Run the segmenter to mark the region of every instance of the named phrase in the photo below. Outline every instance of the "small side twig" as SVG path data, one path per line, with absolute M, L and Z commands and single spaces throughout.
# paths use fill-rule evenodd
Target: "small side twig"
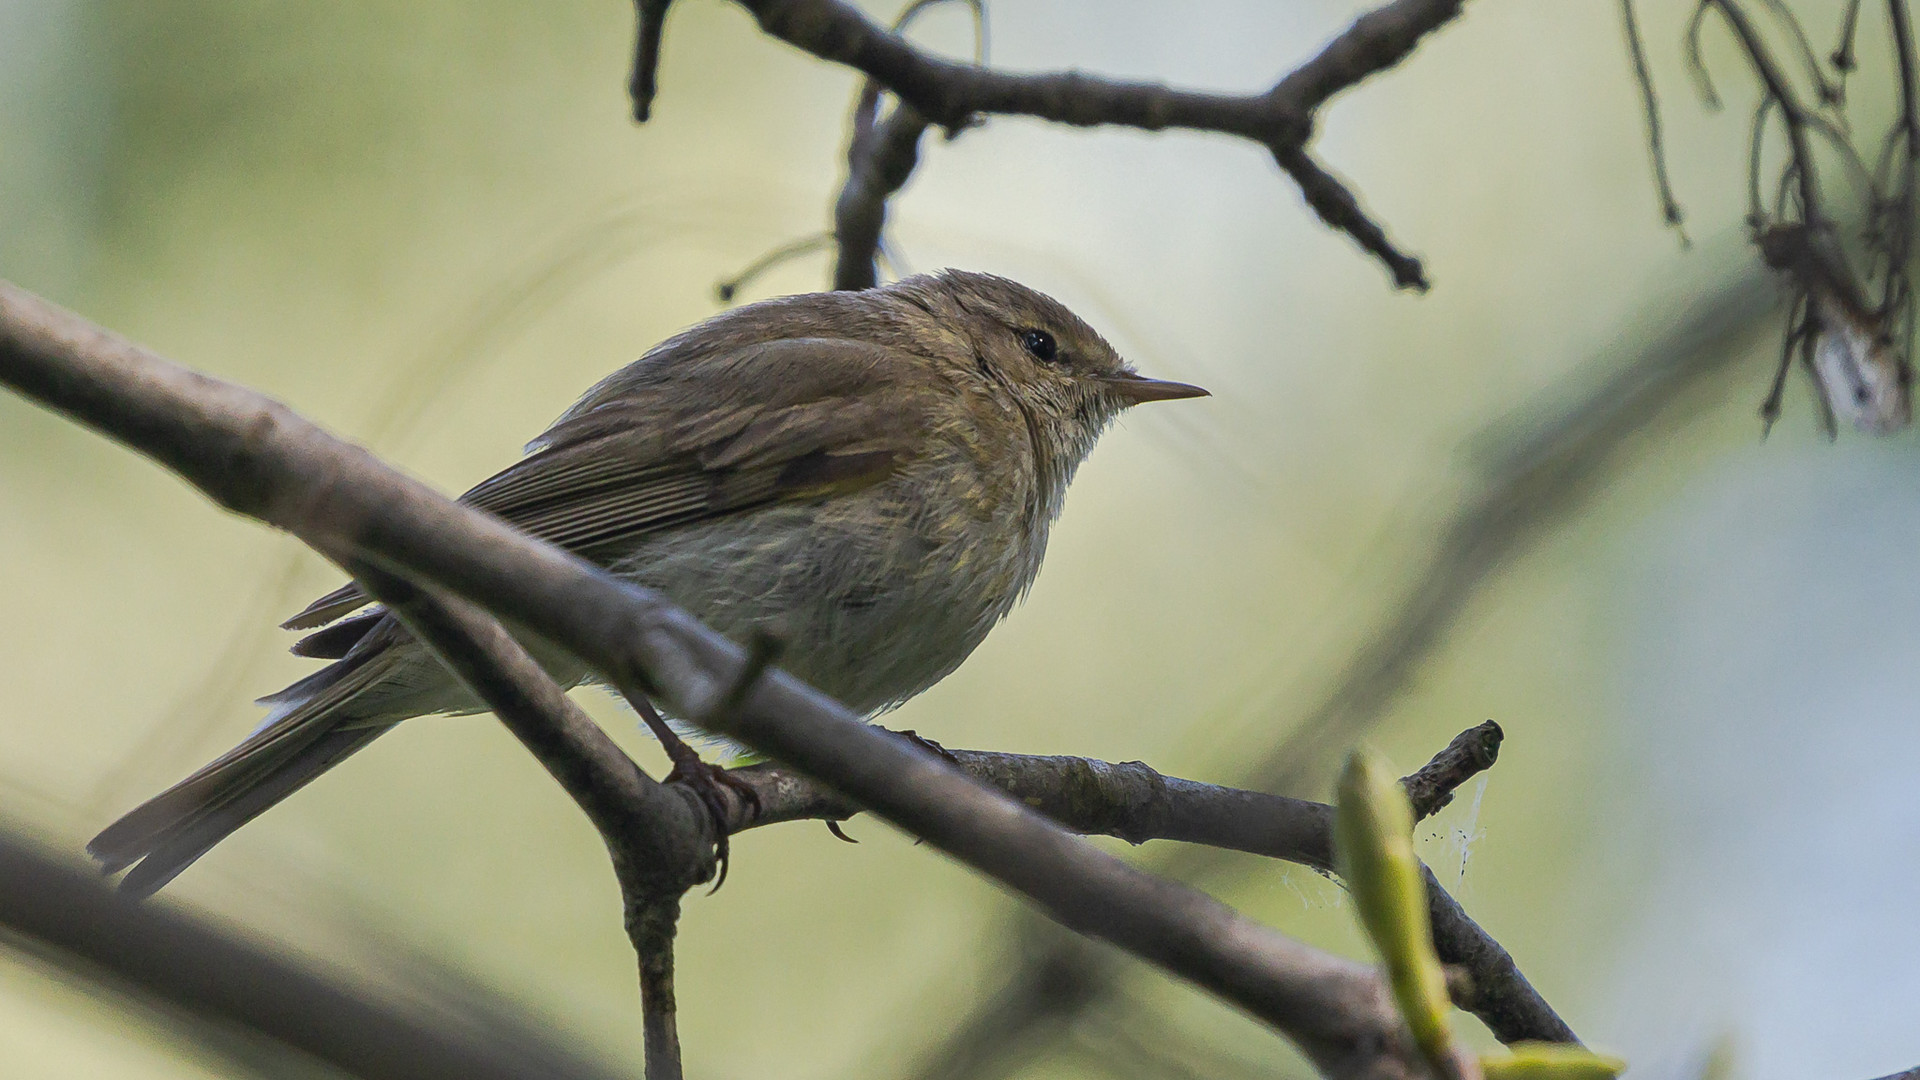
M 1691 246 L 1684 228 L 1684 214 L 1675 194 L 1668 171 L 1659 107 L 1633 0 L 1620 0 L 1623 25 L 1636 82 L 1642 97 L 1650 157 L 1663 220 L 1677 231 L 1683 246 Z
M 732 277 L 717 283 L 714 288 L 715 299 L 724 305 L 733 303 L 740 291 L 762 275 L 780 265 L 826 247 L 835 240 L 831 233 L 821 232 L 785 243 L 760 256 L 739 271 Z
M 1402 780 L 1417 820 L 1429 817 L 1451 803 L 1455 790 L 1467 780 L 1494 765 L 1505 734 L 1496 722 L 1490 719 L 1459 734 L 1424 766 Z
M 635 0 L 637 24 L 635 54 L 630 77 L 629 90 L 635 122 L 646 122 L 650 116 L 652 102 L 657 92 L 657 72 L 660 54 L 664 19 L 672 0 Z

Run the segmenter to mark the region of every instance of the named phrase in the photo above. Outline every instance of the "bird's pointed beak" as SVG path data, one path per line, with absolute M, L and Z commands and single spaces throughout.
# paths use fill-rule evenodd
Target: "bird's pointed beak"
M 1192 398 L 1210 396 L 1210 392 L 1198 386 L 1172 381 L 1153 379 L 1131 373 L 1105 377 L 1105 381 L 1112 391 L 1130 406 L 1148 402 Z

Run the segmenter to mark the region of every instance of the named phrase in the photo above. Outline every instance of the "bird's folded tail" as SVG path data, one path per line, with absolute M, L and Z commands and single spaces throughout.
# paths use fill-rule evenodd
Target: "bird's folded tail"
M 338 662 L 261 701 L 271 707 L 267 720 L 240 745 L 114 822 L 89 842 L 88 851 L 109 875 L 131 867 L 120 886 L 123 891 L 143 897 L 159 889 L 221 840 L 387 730 L 391 725 L 356 716 L 352 703 L 387 672 L 381 657 L 370 656 Z

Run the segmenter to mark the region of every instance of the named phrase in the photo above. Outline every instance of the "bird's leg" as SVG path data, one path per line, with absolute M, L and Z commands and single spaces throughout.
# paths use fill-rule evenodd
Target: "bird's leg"
M 736 793 L 754 815 L 761 809 L 761 801 L 755 788 L 726 770 L 706 762 L 683 740 L 675 733 L 646 697 L 635 694 L 628 697 L 631 703 L 665 750 L 673 765 L 665 783 L 683 782 L 700 798 L 713 820 L 718 871 L 713 891 L 717 891 L 726 878 L 729 857 L 730 809 L 721 788 L 728 788 Z

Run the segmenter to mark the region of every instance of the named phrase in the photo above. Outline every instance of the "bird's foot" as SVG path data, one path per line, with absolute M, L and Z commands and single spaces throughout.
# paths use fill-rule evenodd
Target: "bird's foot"
M 750 821 L 761 811 L 761 800 L 756 789 L 727 770 L 708 763 L 683 742 L 676 741 L 677 745 L 667 744 L 667 750 L 674 765 L 665 782 L 685 784 L 699 799 L 712 819 L 718 870 L 712 892 L 717 892 L 726 879 L 730 852 L 729 837 L 735 813 L 729 791 L 743 804 L 747 812 L 745 820 Z
M 726 790 L 730 790 L 738 796 L 747 812 L 744 820 L 751 823 L 763 808 L 758 792 L 749 784 L 727 770 L 711 765 L 699 757 L 698 753 L 676 734 L 647 698 L 636 694 L 627 698 L 665 750 L 673 766 L 665 781 L 683 783 L 696 795 L 707 810 L 713 823 L 717 866 L 716 880 L 712 891 L 717 892 L 726 879 L 730 852 L 729 839 L 734 809 Z

